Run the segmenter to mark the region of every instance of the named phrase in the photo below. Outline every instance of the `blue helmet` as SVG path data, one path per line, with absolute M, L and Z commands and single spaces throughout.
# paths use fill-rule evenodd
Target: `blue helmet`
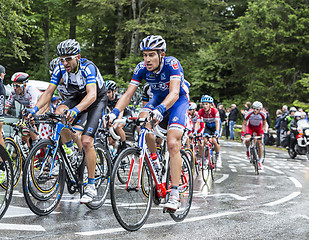
M 203 95 L 201 99 L 202 104 L 204 102 L 213 103 L 213 98 L 211 96 L 207 95 Z
M 164 53 L 166 50 L 166 43 L 164 39 L 159 35 L 150 35 L 143 39 L 140 44 L 140 49 L 141 51 L 148 50 L 162 50 Z

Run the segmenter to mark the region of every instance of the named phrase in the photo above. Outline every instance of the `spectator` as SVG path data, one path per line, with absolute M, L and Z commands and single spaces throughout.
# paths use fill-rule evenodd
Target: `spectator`
M 308 123 L 308 117 L 306 113 L 307 112 L 302 111 L 304 112 L 301 112 L 301 119 L 306 119 Z
M 230 138 L 231 140 L 235 140 L 234 127 L 234 126 L 236 123 L 237 118 L 239 110 L 237 108 L 236 104 L 232 104 L 231 106 L 231 110 L 229 116 L 229 124 Z
M 226 118 L 226 113 L 222 104 L 220 103 L 218 103 L 218 107 L 221 124 L 220 125 L 220 136 L 222 136 L 223 128 L 225 128 Z
M 241 109 L 242 116 L 243 114 L 244 116 L 247 112 L 248 111 L 251 109 L 251 102 L 247 101 L 249 102 L 246 102 L 245 107 L 245 109 Z
M 276 112 L 276 120 L 275 127 L 277 136 L 276 143 L 276 147 L 279 147 L 280 145 L 280 125 L 282 116 L 282 112 L 279 108 Z
M 228 122 L 230 111 L 232 109 L 228 108 L 226 110 L 226 114 L 225 112 L 226 116 L 225 130 L 225 134 L 227 140 L 229 136 L 229 122 Z
M 267 123 L 264 134 L 264 141 L 265 145 L 270 145 L 269 138 L 269 128 L 271 123 L 270 118 L 270 116 L 267 108 L 264 107 L 263 110 L 266 114 L 266 123 Z

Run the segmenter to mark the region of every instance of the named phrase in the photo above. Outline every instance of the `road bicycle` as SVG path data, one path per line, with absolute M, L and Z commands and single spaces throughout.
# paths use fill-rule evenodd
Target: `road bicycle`
M 216 161 L 216 157 L 214 157 L 214 146 L 212 140 L 213 142 L 213 136 L 207 135 L 205 136 L 204 137 L 204 144 L 202 162 L 202 174 L 204 182 L 207 184 L 207 183 L 211 176 L 212 182 L 215 179 L 217 170 Z
M 6 150 L 1 144 L 0 147 L 0 158 L 1 156 L 0 163 L 0 219 L 1 219 L 7 210 L 11 201 L 12 197 L 13 189 L 14 176 L 13 175 L 13 167 L 12 162 L 9 155 Z
M 194 172 L 195 172 L 198 176 L 202 168 L 202 162 L 199 161 L 199 149 L 198 142 L 201 142 L 203 137 L 201 136 L 196 136 L 192 135 L 194 136 L 189 136 L 190 142 L 190 148 L 192 152 L 194 159 L 194 164 L 193 166 L 195 170 Z
M 36 116 L 36 120 L 49 124 L 54 127 L 53 135 L 51 139 L 40 140 L 31 150 L 25 162 L 23 178 L 23 190 L 27 204 L 32 211 L 38 215 L 47 215 L 53 211 L 58 205 L 61 199 L 64 189 L 65 182 L 67 185 L 67 190 L 71 195 L 78 191 L 82 197 L 88 181 L 88 175 L 83 152 L 78 154 L 78 150 L 73 151 L 73 158 L 69 158 L 66 154 L 62 143 L 60 133 L 62 129 L 66 128 L 75 134 L 75 131 L 70 124 L 66 123 L 66 115 L 56 115 L 52 113 Z M 111 169 L 111 160 L 108 156 L 104 147 L 100 142 L 94 144 L 97 158 L 95 173 L 95 183 L 97 191 L 97 195 L 93 201 L 85 205 L 91 209 L 97 209 L 102 206 L 108 194 Z M 61 122 L 65 119 L 65 123 Z
M 258 152 L 257 141 L 255 140 L 261 139 L 261 136 L 256 136 L 254 132 L 254 135 L 251 137 L 244 137 L 243 140 L 248 141 L 249 139 L 250 143 L 249 151 L 250 153 L 250 163 L 252 163 L 254 167 L 256 176 L 257 175 L 259 175 L 259 166 L 258 162 L 259 162 Z
M 135 231 L 141 228 L 144 224 L 149 216 L 153 200 L 158 204 L 164 204 L 169 198 L 171 182 L 170 178 L 169 159 L 168 151 L 166 151 L 165 156 L 158 156 L 162 158 L 160 166 L 151 160 L 150 153 L 146 144 L 146 134 L 153 134 L 153 130 L 144 127 L 148 119 L 136 118 L 128 118 L 130 119 L 117 120 L 114 122 L 126 122 L 133 121 L 139 126 L 141 125 L 138 142 L 138 146 L 134 147 L 130 147 L 122 151 L 115 162 L 112 174 L 110 187 L 112 208 L 116 218 L 122 227 L 129 231 Z M 179 185 L 180 199 L 181 206 L 178 210 L 172 211 L 164 208 L 163 211 L 168 212 L 175 221 L 183 221 L 189 212 L 191 206 L 193 191 L 193 181 L 191 165 L 184 151 L 181 151 L 182 166 L 181 177 Z M 156 134 L 163 139 L 166 138 L 156 130 Z
M 29 149 L 26 143 L 22 141 L 22 135 L 23 125 L 22 125 L 18 123 L 8 123 L 4 122 L 3 125 L 7 125 L 12 127 L 13 129 L 13 133 L 9 136 L 4 139 L 6 148 L 11 158 L 13 166 L 13 170 L 14 178 L 13 186 L 16 187 L 20 179 L 23 166 L 23 164 L 29 152 Z

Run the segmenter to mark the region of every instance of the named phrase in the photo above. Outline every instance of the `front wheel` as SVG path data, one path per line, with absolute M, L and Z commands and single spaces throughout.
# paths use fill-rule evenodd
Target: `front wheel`
M 47 215 L 55 209 L 60 201 L 64 189 L 65 179 L 65 173 L 64 164 L 62 159 L 64 158 L 61 153 L 55 149 L 55 143 L 48 139 L 40 140 L 31 150 L 25 162 L 22 181 L 23 183 L 23 190 L 26 201 L 31 211 L 38 215 Z M 53 156 L 54 151 L 57 151 L 57 152 L 54 158 Z
M 18 183 L 19 181 L 21 176 L 22 166 L 22 155 L 20 150 L 17 144 L 11 137 L 7 137 L 6 139 L 5 137 L 5 146 L 10 157 L 13 165 L 14 183 L 13 182 L 14 188 Z
M 294 149 L 290 148 L 288 149 L 288 153 L 291 159 L 294 159 L 297 155 L 297 154 Z
M 152 179 L 151 176 L 148 163 L 144 160 L 144 165 L 147 172 L 143 177 L 143 184 L 139 178 L 139 174 L 141 170 L 139 162 L 140 152 L 137 148 L 131 147 L 122 151 L 115 162 L 111 178 L 110 189 L 112 206 L 115 217 L 122 227 L 129 231 L 136 231 L 142 227 L 148 218 L 150 212 L 153 195 Z M 117 172 L 122 172 L 122 166 L 124 162 L 129 164 L 128 171 L 126 172 L 131 174 L 122 174 L 120 179 Z
M 0 219 L 1 219 L 7 210 L 11 201 L 12 197 L 13 189 L 14 176 L 13 175 L 13 166 L 10 157 L 5 149 L 1 144 L 0 146 L 0 197 Z

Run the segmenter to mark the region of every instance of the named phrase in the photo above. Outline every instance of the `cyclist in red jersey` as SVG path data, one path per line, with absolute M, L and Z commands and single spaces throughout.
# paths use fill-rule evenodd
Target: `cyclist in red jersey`
M 252 106 L 254 108 L 246 112 L 244 116 L 244 122 L 243 120 L 241 135 L 246 137 L 247 138 L 251 137 L 255 131 L 257 136 L 263 136 L 265 130 L 266 124 L 266 113 L 260 110 L 264 107 L 263 106 L 261 102 L 255 101 Z M 263 151 L 262 140 L 258 138 L 258 146 L 259 168 L 262 169 L 262 161 Z M 247 156 L 250 160 L 250 156 L 249 147 L 250 143 L 249 140 L 245 140 L 246 150 Z
M 217 167 L 221 167 L 222 165 L 221 157 L 220 152 L 220 146 L 218 141 L 219 137 L 220 125 L 220 120 L 219 113 L 218 109 L 214 107 L 213 101 L 212 97 L 207 95 L 203 95 L 201 99 L 202 105 L 203 103 L 203 108 L 198 111 L 198 115 L 199 115 L 197 122 L 198 124 L 195 125 L 195 134 L 197 134 L 197 130 L 199 129 L 201 123 L 205 124 L 204 132 L 203 137 L 204 135 L 204 138 L 208 136 L 212 136 L 212 140 L 214 147 L 214 149 L 216 153 Z M 203 152 L 203 145 L 201 145 L 199 150 L 201 155 Z

